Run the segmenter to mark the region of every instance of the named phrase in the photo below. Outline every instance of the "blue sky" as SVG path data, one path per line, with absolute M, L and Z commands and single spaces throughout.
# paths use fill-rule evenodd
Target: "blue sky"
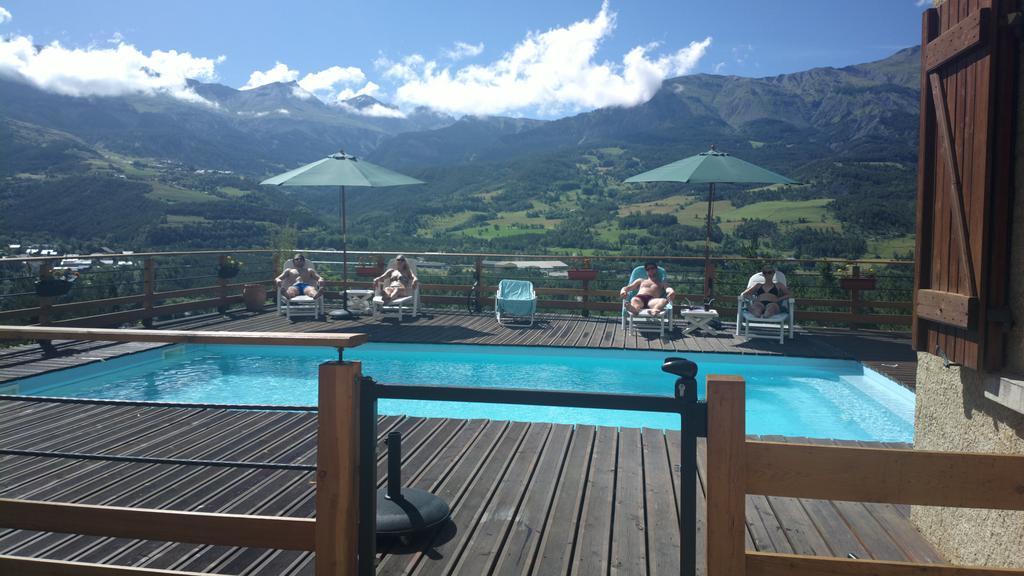
M 248 89 L 270 81 L 299 81 L 301 97 L 316 96 L 331 104 L 360 93 L 370 95 L 406 111 L 423 104 L 446 112 L 555 117 L 609 105 L 630 106 L 646 101 L 664 78 L 697 72 L 762 77 L 826 66 L 837 67 L 879 59 L 919 42 L 923 0 L 776 0 L 661 1 L 633 0 L 583 1 L 519 0 L 515 2 L 385 0 L 352 2 L 195 0 L 156 2 L 133 0 L 0 0 L 0 74 L 70 95 L 115 95 L 126 92 L 167 93 L 180 98 L 199 101 L 183 82 L 186 77 Z M 402 113 L 379 108 L 366 113 L 389 115 Z

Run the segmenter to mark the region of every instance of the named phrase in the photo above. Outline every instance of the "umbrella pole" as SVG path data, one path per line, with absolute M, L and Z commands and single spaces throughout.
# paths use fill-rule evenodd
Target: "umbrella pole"
M 705 257 L 704 266 L 704 294 L 705 302 L 713 293 L 713 279 L 711 278 L 710 261 L 710 243 L 713 212 L 713 204 L 715 187 L 714 183 L 709 183 L 709 190 L 708 207 L 706 229 Z
M 342 184 L 340 193 L 341 207 L 342 248 L 343 250 L 343 285 L 342 302 L 343 310 L 347 313 L 349 312 L 348 305 L 348 278 L 347 273 L 348 267 L 347 244 L 347 232 L 346 195 L 345 186 Z

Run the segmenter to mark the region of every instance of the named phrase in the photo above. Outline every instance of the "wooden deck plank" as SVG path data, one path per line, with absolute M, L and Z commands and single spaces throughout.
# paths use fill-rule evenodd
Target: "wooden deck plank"
M 581 425 L 576 427 L 554 498 L 553 504 L 545 522 L 546 529 L 543 534 L 534 570 L 536 574 L 567 574 L 573 560 L 574 545 L 580 528 L 580 513 L 587 482 L 587 477 L 596 436 L 596 427 Z
M 679 527 L 678 504 L 675 496 L 674 477 L 669 456 L 666 436 L 663 431 L 645 428 L 642 430 L 643 448 L 643 462 L 647 508 L 646 530 L 647 546 L 649 554 L 649 573 L 653 576 L 679 575 Z
M 492 490 L 493 496 L 485 508 L 478 512 L 471 536 L 466 544 L 452 573 L 469 576 L 489 573 L 498 555 L 528 488 L 530 480 L 535 472 L 543 450 L 549 439 L 551 428 L 550 424 L 532 424 L 526 438 L 512 457 L 510 464 L 502 478 L 496 481 Z M 432 573 L 427 569 L 426 574 Z
M 603 574 L 609 571 L 609 554 L 614 506 L 614 490 L 616 466 L 617 439 L 613 428 L 599 427 L 597 431 L 590 468 L 587 479 L 580 522 L 580 532 L 572 572 L 578 574 Z
M 644 496 L 643 449 L 640 429 L 624 428 L 619 431 L 619 441 L 614 498 L 614 518 L 611 541 L 610 573 L 615 574 L 640 574 L 647 571 L 648 556 L 645 531 L 646 521 Z
M 554 425 L 534 475 L 529 482 L 524 500 L 512 523 L 511 529 L 503 545 L 494 552 L 496 559 L 494 574 L 524 575 L 529 574 L 541 542 L 541 538 L 551 527 L 545 525 L 545 521 L 551 508 L 556 486 L 563 471 L 563 466 L 573 433 L 573 427 L 565 425 Z M 570 475 L 576 471 L 569 470 Z

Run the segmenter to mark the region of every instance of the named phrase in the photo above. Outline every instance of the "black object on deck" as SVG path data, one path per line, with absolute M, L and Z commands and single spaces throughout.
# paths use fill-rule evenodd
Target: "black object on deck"
M 377 508 L 376 531 L 378 535 L 405 537 L 436 527 L 449 518 L 450 509 L 447 503 L 439 497 L 429 492 L 414 488 L 401 488 L 401 432 L 390 432 L 387 439 L 388 449 L 388 478 L 386 488 L 379 490 L 377 496 Z
M 697 455 L 696 440 L 698 436 L 707 437 L 707 408 L 705 403 L 698 402 L 696 376 L 698 368 L 695 363 L 684 358 L 670 357 L 665 359 L 662 367 L 663 371 L 677 376 L 675 394 L 676 398 L 681 399 L 683 404 L 681 412 L 681 455 L 680 480 L 681 484 L 680 505 L 680 573 L 684 576 L 696 576 L 696 502 L 697 478 Z

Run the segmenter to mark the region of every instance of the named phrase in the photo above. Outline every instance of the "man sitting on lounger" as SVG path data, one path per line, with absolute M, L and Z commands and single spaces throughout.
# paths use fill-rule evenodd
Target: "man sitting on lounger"
M 657 315 L 673 300 L 675 292 L 666 282 L 662 282 L 659 273 L 659 268 L 656 262 L 651 261 L 644 264 L 644 269 L 648 277 L 638 279 L 620 290 L 620 297 L 624 300 L 628 298 L 630 292 L 636 292 L 626 306 L 628 311 L 635 315 L 643 314 Z
M 294 267 L 286 268 L 275 280 L 277 287 L 286 286 L 284 294 L 289 300 L 301 294 L 314 298 L 318 296 L 324 280 L 311 268 L 306 265 L 306 260 L 303 254 L 296 254 L 292 260 Z

